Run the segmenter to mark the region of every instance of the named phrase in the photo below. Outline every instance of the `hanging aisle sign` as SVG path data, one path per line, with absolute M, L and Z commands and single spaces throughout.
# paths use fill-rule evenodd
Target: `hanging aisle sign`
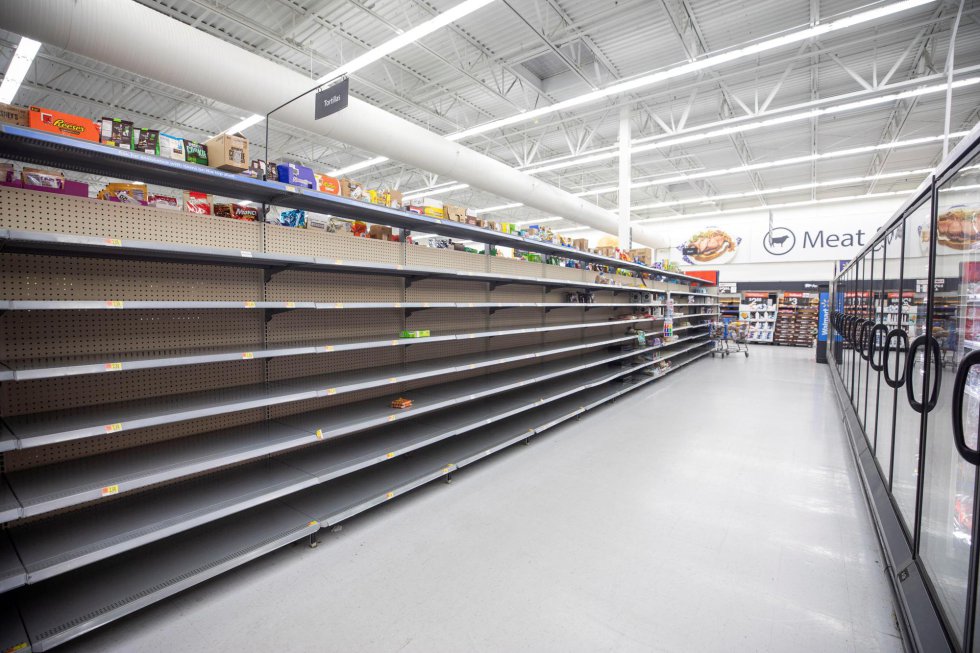
M 349 99 L 349 78 L 345 78 L 340 82 L 333 85 L 316 93 L 315 100 L 315 119 L 317 120 L 335 113 L 347 107 Z

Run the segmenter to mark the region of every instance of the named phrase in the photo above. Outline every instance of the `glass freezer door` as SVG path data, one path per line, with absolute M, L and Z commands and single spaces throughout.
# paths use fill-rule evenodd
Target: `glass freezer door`
M 904 291 L 902 285 L 903 222 L 887 233 L 885 240 L 883 279 L 882 314 L 880 321 L 882 335 L 881 340 L 881 378 L 878 404 L 877 431 L 875 441 L 875 456 L 887 487 L 891 487 L 892 455 L 897 404 L 900 398 L 900 381 L 903 377 L 904 365 L 903 353 L 907 348 L 907 317 L 914 298 L 914 293 Z
M 935 237 L 936 261 L 931 335 L 939 350 L 931 354 L 933 367 L 929 374 L 938 376 L 938 399 L 934 410 L 928 415 L 923 468 L 923 491 L 919 557 L 952 633 L 962 642 L 966 613 L 968 569 L 973 529 L 973 508 L 976 467 L 957 450 L 954 438 L 954 420 L 958 420 L 963 444 L 971 450 L 976 450 L 980 407 L 980 194 L 976 166 L 969 164 L 938 188 Z M 958 369 L 961 378 L 955 383 Z
M 922 204 L 904 219 L 903 295 L 909 294 L 908 313 L 902 313 L 900 330 L 905 334 L 904 338 L 898 333 L 894 341 L 895 350 L 890 352 L 890 357 L 895 355 L 901 375 L 897 383 L 898 394 L 896 404 L 892 476 L 892 493 L 911 545 L 914 531 L 918 490 L 919 449 L 922 414 L 918 408 L 922 401 L 925 377 L 925 337 L 929 268 L 929 241 L 931 230 L 931 200 Z

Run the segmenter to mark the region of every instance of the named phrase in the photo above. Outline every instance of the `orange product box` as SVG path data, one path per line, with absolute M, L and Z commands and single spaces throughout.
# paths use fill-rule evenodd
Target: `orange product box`
M 31 106 L 29 110 L 29 127 L 31 128 L 66 136 L 74 137 L 99 143 L 99 128 L 94 121 L 74 115 L 43 108 Z
M 324 174 L 315 173 L 314 176 L 317 183 L 317 191 L 334 195 L 340 195 L 341 191 L 341 188 L 339 180 Z

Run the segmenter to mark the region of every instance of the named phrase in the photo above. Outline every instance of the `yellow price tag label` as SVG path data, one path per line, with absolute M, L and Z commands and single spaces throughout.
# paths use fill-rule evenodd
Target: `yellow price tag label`
M 394 492 L 390 491 L 386 493 L 385 498 L 386 500 L 394 497 Z
M 388 379 L 388 383 L 392 384 L 397 383 L 397 380 L 399 380 L 395 377 L 391 377 Z
M 336 388 L 331 388 L 326 390 L 327 395 L 335 395 L 336 393 Z
M 103 242 L 109 246 L 119 247 L 122 245 L 122 241 L 119 239 L 107 239 Z
M 401 308 L 402 306 L 403 305 L 399 302 L 400 303 L 395 303 L 392 305 L 396 308 Z
M 344 303 L 335 303 L 333 308 L 340 309 L 344 308 Z
M 476 364 L 469 364 L 469 369 L 474 369 L 476 368 Z
M 334 346 L 330 345 L 326 345 L 324 348 L 324 351 L 329 353 L 334 351 Z
M 394 421 L 397 417 L 396 415 L 392 414 L 387 417 L 387 421 L 390 422 Z
M 284 185 L 285 190 L 286 190 L 293 193 L 300 193 L 300 189 L 298 187 L 287 184 Z
M 106 363 L 104 367 L 105 371 L 119 371 L 123 369 L 123 362 L 112 362 L 110 363 Z
M 340 259 L 335 259 L 334 262 L 334 264 L 338 265 L 342 265 L 346 262 L 344 260 Z
M 322 440 L 323 438 L 323 434 L 321 429 L 317 429 L 315 435 L 317 439 Z
M 241 355 L 242 359 L 247 360 L 255 359 L 254 358 L 254 353 L 252 352 L 243 352 Z
M 106 433 L 111 433 L 121 431 L 123 427 L 121 423 L 116 423 L 103 426 Z
M 318 525 L 319 522 L 315 520 L 313 520 L 308 522 L 308 526 L 313 526 Z
M 391 343 L 392 346 L 396 346 L 400 344 L 400 341 L 398 340 L 392 340 Z
M 386 459 L 391 459 L 391 458 L 395 457 L 396 453 L 394 452 L 388 452 L 386 455 Z
M 426 302 L 424 304 L 423 302 L 423 307 L 426 308 L 430 307 L 430 303 Z
M 293 302 L 289 301 L 291 302 L 286 302 L 286 308 L 295 308 L 295 302 Z
M 113 309 L 120 309 L 124 307 L 124 302 L 117 300 L 113 300 L 111 301 L 106 301 L 105 304 L 106 308 Z
M 256 302 L 254 301 L 245 301 L 243 304 L 245 308 L 255 308 L 256 306 Z
M 101 489 L 101 495 L 103 497 L 117 494 L 119 491 L 119 485 L 118 484 L 114 485 L 106 486 Z
M 442 469 L 442 473 L 444 474 L 448 474 L 451 470 L 452 469 L 448 466 Z

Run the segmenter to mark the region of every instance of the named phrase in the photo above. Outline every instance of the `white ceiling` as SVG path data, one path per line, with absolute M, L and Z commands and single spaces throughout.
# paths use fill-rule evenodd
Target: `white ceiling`
M 462 130 L 718 52 L 896 1 L 791 0 L 497 0 L 490 5 L 354 74 L 352 94 L 442 135 Z M 941 83 L 958 3 L 937 1 L 875 22 L 733 62 L 647 88 L 466 139 L 464 144 L 512 166 L 534 166 L 551 159 L 617 144 L 620 107 L 629 106 L 633 138 L 664 137 L 721 121 L 750 122 L 799 104 L 821 101 L 825 107 L 842 103 L 841 97 L 873 98 L 887 95 L 892 84 L 921 81 L 905 88 Z M 457 3 L 451 0 L 141 0 L 147 6 L 314 78 Z M 687 171 L 707 171 L 944 133 L 945 94 L 937 93 L 633 155 L 632 177 L 637 182 Z M 942 142 L 924 145 L 643 188 L 632 190 L 632 206 L 698 199 L 702 202 L 633 211 L 636 220 L 730 208 L 914 189 L 922 174 L 828 185 L 832 181 L 932 167 L 941 158 Z M 240 120 L 242 110 L 46 46 L 16 100 L 96 117 L 109 114 L 195 138 L 205 138 Z M 272 120 L 270 149 L 273 157 L 290 156 L 325 172 L 376 156 Z M 955 80 L 980 75 L 980 0 L 965 0 L 955 48 Z M 612 159 L 539 173 L 537 177 L 572 192 L 617 185 L 618 161 Z M 406 191 L 452 182 L 392 160 L 351 175 L 373 186 L 394 185 Z M 953 91 L 951 131 L 970 129 L 980 117 L 980 83 Z M 510 203 L 507 199 L 469 188 L 437 196 L 443 200 L 478 208 Z M 710 200 L 714 196 L 818 183 L 824 186 L 750 197 Z M 19 37 L 0 29 L 0 65 L 4 70 Z M 496 219 L 533 220 L 544 215 L 524 207 L 496 213 Z M 615 210 L 616 192 L 597 195 L 599 206 Z M 254 144 L 264 141 L 263 125 L 246 131 Z

